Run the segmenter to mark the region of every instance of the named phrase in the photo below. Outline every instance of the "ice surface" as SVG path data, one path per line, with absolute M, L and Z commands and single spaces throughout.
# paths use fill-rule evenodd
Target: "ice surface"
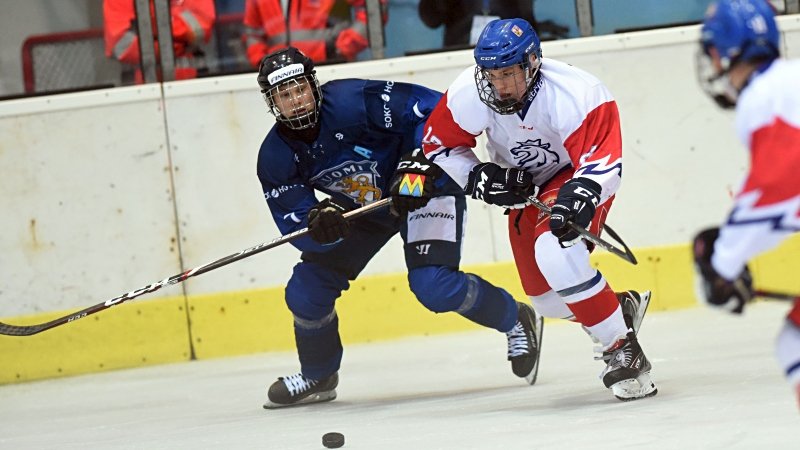
M 800 416 L 773 356 L 773 342 L 788 304 L 778 302 L 751 306 L 741 318 L 702 308 L 648 314 L 639 337 L 654 367 L 652 373 L 660 393 L 652 398 L 626 403 L 617 401 L 596 377 L 604 366 L 593 358 L 591 340 L 575 323 L 546 322 L 538 383 L 532 387 L 511 374 L 504 335 L 490 330 L 348 346 L 340 375 L 339 398 L 330 403 L 270 411 L 262 409 L 267 386 L 279 376 L 296 373 L 298 365 L 295 353 L 273 353 L 161 366 L 13 385 L 0 386 L 0 448 L 7 449 L 322 449 L 321 435 L 332 430 L 345 434 L 345 449 L 642 449 L 800 449 Z

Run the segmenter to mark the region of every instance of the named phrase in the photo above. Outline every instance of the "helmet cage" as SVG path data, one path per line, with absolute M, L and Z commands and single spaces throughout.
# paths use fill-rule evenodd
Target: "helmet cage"
M 740 63 L 748 62 L 755 63 L 772 60 L 780 56 L 779 44 L 780 36 L 774 18 L 774 10 L 770 4 L 763 0 L 720 0 L 709 5 L 701 29 L 700 48 L 696 56 L 696 71 L 701 88 L 720 106 L 727 109 L 734 107 L 740 93 L 731 83 L 729 76 L 731 69 Z M 720 65 L 715 67 L 713 61 L 712 50 Z
M 720 72 L 716 71 L 713 65 L 712 59 L 709 53 L 705 48 L 701 48 L 696 54 L 695 61 L 695 67 L 699 85 L 704 92 L 715 101 L 718 106 L 724 109 L 730 109 L 734 108 L 738 99 L 739 92 L 731 83 L 728 74 L 728 70 L 724 69 Z
M 292 129 L 299 130 L 307 129 L 315 126 L 318 122 L 322 96 L 317 78 L 314 72 L 291 78 L 269 88 L 261 90 L 263 98 L 267 104 L 271 113 L 275 116 L 277 121 Z M 312 96 L 301 95 L 305 85 L 311 88 Z M 294 95 L 282 95 L 288 91 Z
M 513 114 L 521 111 L 530 97 L 541 67 L 541 59 L 537 57 L 535 53 L 529 53 L 523 62 L 497 69 L 493 69 L 476 65 L 474 76 L 480 100 L 496 113 L 503 115 Z M 493 75 L 493 72 L 507 69 L 517 67 L 521 70 L 516 70 L 513 74 L 505 75 L 504 78 L 524 76 L 524 90 L 515 92 L 510 96 L 503 98 L 491 80 L 498 80 L 497 76 Z M 520 86 L 519 80 L 504 80 L 504 85 Z M 536 59 L 531 63 L 532 56 Z

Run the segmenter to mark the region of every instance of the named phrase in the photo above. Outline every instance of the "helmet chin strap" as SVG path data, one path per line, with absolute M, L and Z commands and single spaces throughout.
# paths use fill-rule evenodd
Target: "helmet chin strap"
M 524 102 L 532 99 L 532 92 L 537 82 L 537 79 L 540 72 L 541 66 L 541 59 L 537 57 L 534 63 L 529 63 L 528 67 L 526 71 L 526 82 L 527 88 L 522 100 Z

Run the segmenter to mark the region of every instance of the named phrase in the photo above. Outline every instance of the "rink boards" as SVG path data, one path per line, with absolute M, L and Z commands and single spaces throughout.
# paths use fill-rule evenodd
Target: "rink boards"
M 0 216 L 0 318 L 12 324 L 37 323 L 75 311 L 278 236 L 268 213 L 254 171 L 259 144 L 272 124 L 252 74 L 143 86 L 0 102 L 0 210 L 7 212 Z M 560 59 L 587 70 L 604 80 L 618 100 L 622 118 L 625 170 L 621 191 L 608 220 L 638 255 L 640 266 L 630 266 L 608 254 L 596 254 L 594 260 L 616 289 L 653 289 L 655 310 L 694 305 L 688 240 L 698 229 L 721 222 L 747 165 L 746 152 L 732 134 L 732 116 L 719 112 L 697 87 L 693 66 L 698 27 L 681 28 L 543 43 L 544 56 Z M 0 337 L 0 384 L 149 364 L 292 348 L 291 318 L 283 303 L 283 288 L 299 253 L 288 245 L 30 338 Z M 447 332 L 471 327 L 455 314 L 434 315 L 415 302 L 406 285 L 401 244 L 396 238 L 379 254 L 337 306 L 346 342 L 363 342 L 407 335 Z M 471 201 L 463 265 L 523 297 L 506 240 L 505 218 L 498 210 Z M 318 71 L 322 82 L 335 78 L 358 77 L 416 82 L 442 90 L 472 61 L 470 51 L 322 67 Z M 756 264 L 756 280 L 775 289 L 798 290 L 796 241 Z M 782 17 L 785 53 L 800 57 L 800 21 L 795 17 Z

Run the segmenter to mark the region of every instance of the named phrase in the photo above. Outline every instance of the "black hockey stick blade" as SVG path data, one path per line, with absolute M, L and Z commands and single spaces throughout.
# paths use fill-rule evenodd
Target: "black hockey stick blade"
M 30 325 L 13 325 L 0 322 L 0 335 L 17 336 L 29 336 L 85 317 L 143 295 L 160 289 L 165 286 L 181 283 L 187 279 L 227 265 L 289 242 L 304 236 L 310 231 L 306 228 L 296 231 L 246 249 L 211 262 L 172 276 L 119 296 L 106 301 L 45 323 Z M 377 210 L 389 205 L 391 198 L 389 197 L 372 203 L 363 207 L 348 212 L 343 215 L 347 219 L 352 219 Z
M 611 227 L 606 224 L 602 228 L 624 248 L 620 249 L 586 229 L 568 220 L 567 225 L 575 231 L 579 233 L 583 238 L 601 248 L 629 262 L 634 265 L 638 265 L 638 261 L 633 253 L 616 232 Z M 529 196 L 528 201 L 537 208 L 547 214 L 551 214 L 551 208 L 533 196 Z
M 608 224 L 603 224 L 603 231 L 607 232 L 611 237 L 623 247 L 625 255 L 621 257 L 630 262 L 634 265 L 638 265 L 638 260 L 630 249 L 625 243 L 622 239 Z M 619 250 L 614 247 L 615 252 L 619 252 Z

